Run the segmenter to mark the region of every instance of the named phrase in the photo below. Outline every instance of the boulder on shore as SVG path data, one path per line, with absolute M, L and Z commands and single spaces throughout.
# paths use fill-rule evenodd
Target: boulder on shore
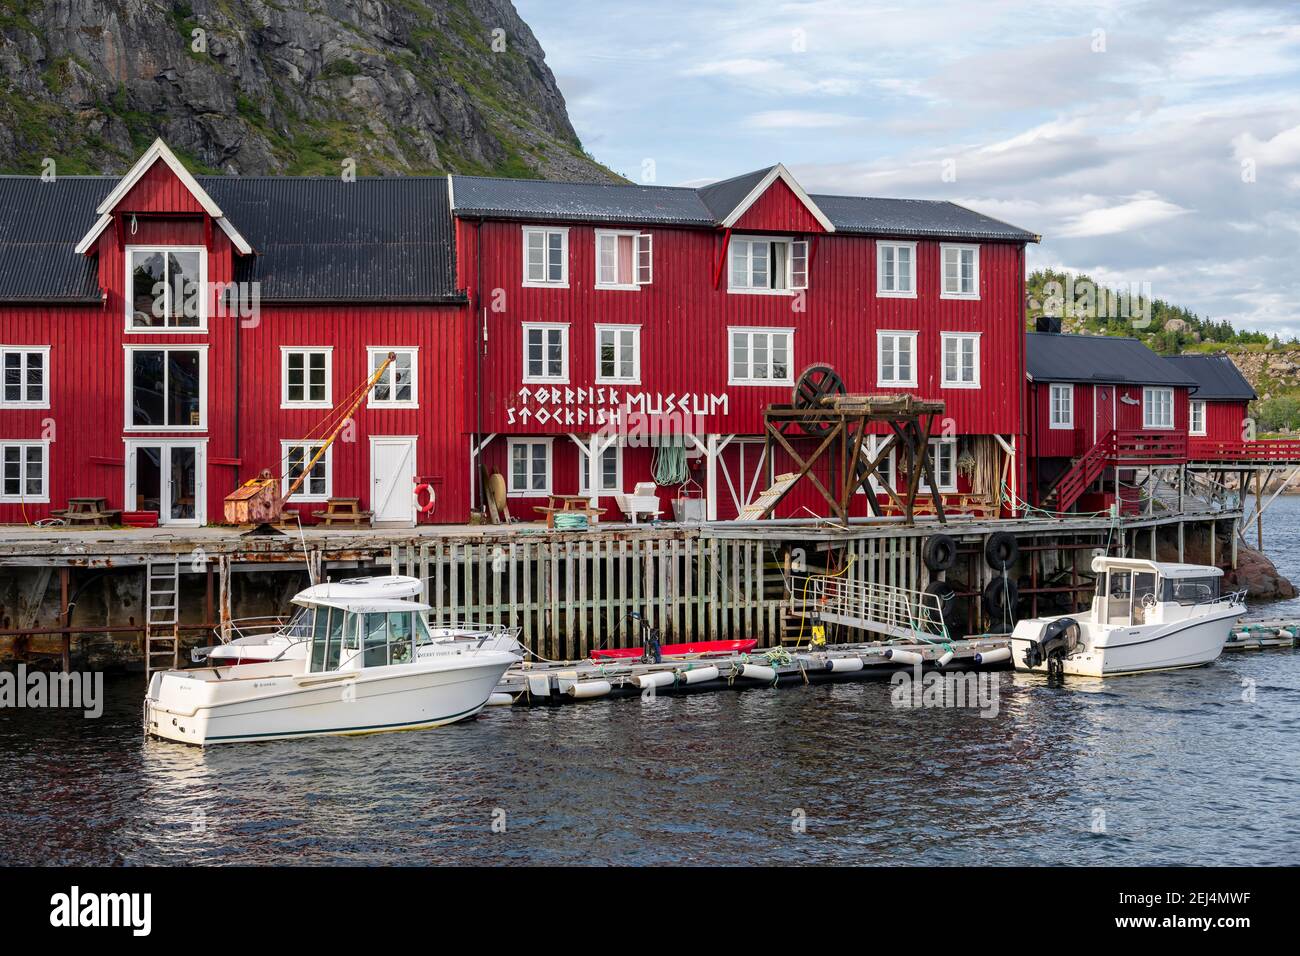
M 1279 573 L 1273 562 L 1263 552 L 1238 543 L 1238 568 L 1225 570 L 1224 588 L 1228 590 L 1246 589 L 1248 600 L 1273 600 L 1293 598 L 1297 595 L 1296 587 Z

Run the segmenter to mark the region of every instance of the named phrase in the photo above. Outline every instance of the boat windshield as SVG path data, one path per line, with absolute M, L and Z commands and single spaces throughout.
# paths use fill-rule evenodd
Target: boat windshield
M 409 663 L 412 659 L 415 630 L 412 611 L 384 613 L 365 613 L 364 618 L 364 647 L 363 666 L 370 667 Z
M 347 612 L 339 608 L 318 607 L 314 609 L 314 620 L 311 630 L 311 671 L 316 672 L 337 670 L 343 645 L 344 624 L 348 616 Z
M 300 641 L 309 639 L 312 633 L 313 615 L 316 608 L 298 607 L 283 628 L 283 634 L 291 641 Z
M 1184 605 L 1192 605 L 1216 601 L 1220 592 L 1220 576 L 1165 579 L 1163 585 L 1162 601 Z

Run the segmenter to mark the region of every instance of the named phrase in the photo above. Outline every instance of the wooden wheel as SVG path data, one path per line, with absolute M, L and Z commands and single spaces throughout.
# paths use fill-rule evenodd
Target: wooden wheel
M 829 397 L 846 395 L 847 391 L 843 381 L 832 366 L 821 364 L 814 364 L 803 370 L 795 384 L 792 396 L 792 404 L 796 409 L 810 411 L 821 410 L 826 407 L 823 400 Z M 817 436 L 823 435 L 831 429 L 832 425 L 828 422 L 811 419 L 796 422 L 806 434 Z

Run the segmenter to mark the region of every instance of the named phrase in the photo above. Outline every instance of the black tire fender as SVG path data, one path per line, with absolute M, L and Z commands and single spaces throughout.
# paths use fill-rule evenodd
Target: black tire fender
M 985 558 L 988 566 L 996 570 L 1005 571 L 1011 568 L 1019 558 L 1019 547 L 1015 536 L 1008 532 L 1000 531 L 990 535 L 985 545 Z
M 989 581 L 984 590 L 982 597 L 985 611 L 992 629 L 1009 629 L 1015 625 L 1018 598 L 1018 587 L 1015 580 L 1002 576 L 996 576 Z
M 957 551 L 957 544 L 954 538 L 948 534 L 938 533 L 929 536 L 926 540 L 923 551 L 923 559 L 927 569 L 933 572 L 947 571 L 955 565 Z

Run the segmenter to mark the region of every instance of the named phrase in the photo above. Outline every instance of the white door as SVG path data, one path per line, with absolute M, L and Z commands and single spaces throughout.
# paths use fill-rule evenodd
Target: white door
M 416 438 L 412 436 L 371 436 L 371 508 L 374 522 L 414 524 L 416 519 L 414 489 L 414 478 L 416 474 Z
M 202 442 L 141 439 L 127 442 L 126 510 L 157 511 L 160 523 L 187 526 L 200 526 L 206 522 L 205 446 Z

